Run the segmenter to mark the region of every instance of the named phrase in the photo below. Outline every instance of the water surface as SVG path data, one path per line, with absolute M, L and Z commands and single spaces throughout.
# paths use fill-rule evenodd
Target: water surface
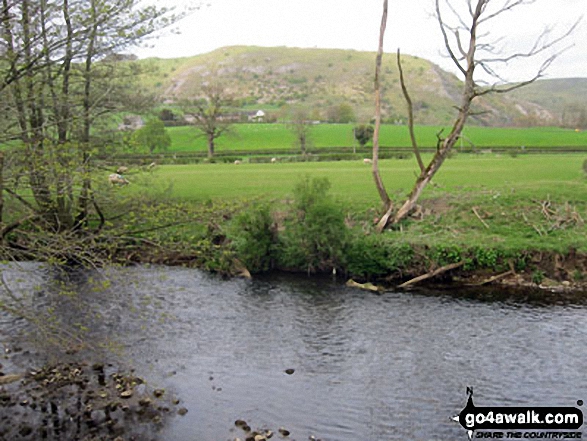
M 77 293 L 67 296 L 55 294 L 55 274 L 33 265 L 35 277 L 23 277 L 5 270 L 5 278 L 35 309 L 54 308 L 63 326 L 84 327 L 97 346 L 106 340 L 121 347 L 112 357 L 130 363 L 151 385 L 175 392 L 189 411 L 184 417 L 175 416 L 159 436 L 163 440 L 222 441 L 244 436 L 233 424 L 240 417 L 254 428 L 288 428 L 292 439 L 306 440 L 311 434 L 324 440 L 467 440 L 465 430 L 449 419 L 465 406 L 467 385 L 474 387 L 477 406 L 540 405 L 574 406 L 579 399 L 587 400 L 587 308 L 581 300 L 554 302 L 522 302 L 506 297 L 489 301 L 475 294 L 462 296 L 455 292 L 374 294 L 345 287 L 342 281 L 280 275 L 252 280 L 225 280 L 191 269 L 160 267 L 141 267 L 109 270 L 110 286 L 96 274 L 84 273 L 65 284 Z M 3 334 L 17 332 L 24 324 L 0 315 Z M 285 369 L 295 369 L 292 375 L 285 374 Z

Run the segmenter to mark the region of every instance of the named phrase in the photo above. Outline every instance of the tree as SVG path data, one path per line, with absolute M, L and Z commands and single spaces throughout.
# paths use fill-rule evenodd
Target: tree
M 376 60 L 374 84 L 375 98 L 375 123 L 373 139 L 373 148 L 372 173 L 378 193 L 386 210 L 390 210 L 392 207 L 391 201 L 381 178 L 379 168 L 379 136 L 381 124 L 381 99 L 382 99 L 380 79 L 381 75 L 381 68 L 383 53 L 383 42 L 387 23 L 388 7 L 388 0 L 384 0 L 382 18 L 380 26 L 380 31 L 378 49 Z
M 478 97 L 493 93 L 506 93 L 532 83 L 544 75 L 545 71 L 561 53 L 559 44 L 572 33 L 578 22 L 558 37 L 549 38 L 551 29 L 545 29 L 536 39 L 527 51 L 507 53 L 500 38 L 492 40 L 491 27 L 495 20 L 516 8 L 534 3 L 534 0 L 463 0 L 460 6 L 451 0 L 435 0 L 436 18 L 440 28 L 448 55 L 464 79 L 456 117 L 452 128 L 447 136 L 443 138 L 438 134 L 437 151 L 429 163 L 420 173 L 406 201 L 405 201 L 396 212 L 386 193 L 382 198 L 387 209 L 377 226 L 378 231 L 382 231 L 392 217 L 392 223 L 397 224 L 408 216 L 425 188 L 442 165 L 452 149 L 459 139 L 469 117 L 472 113 L 472 103 Z M 535 75 L 527 80 L 513 84 L 506 84 L 499 68 L 518 61 L 525 61 L 538 58 L 541 63 L 537 68 Z M 384 33 L 388 0 L 384 0 L 384 13 L 381 36 Z M 488 75 L 494 82 L 489 83 L 478 78 L 481 73 Z M 380 49 L 376 63 L 380 68 L 382 43 L 380 38 Z M 376 74 L 376 97 L 378 92 L 378 78 Z M 374 172 L 376 164 L 374 147 Z M 381 195 L 382 185 L 377 185 Z
M 221 136 L 229 130 L 231 125 L 227 114 L 229 107 L 234 101 L 226 86 L 218 81 L 203 85 L 201 91 L 201 97 L 191 102 L 185 102 L 181 103 L 185 113 L 193 117 L 193 123 L 202 136 L 206 136 L 208 148 L 208 157 L 213 158 L 215 150 L 215 141 Z
M 373 126 L 365 124 L 361 124 L 354 128 L 354 135 L 355 139 L 359 142 L 360 147 L 365 147 L 366 144 L 371 140 L 373 136 L 374 130 Z
M 103 228 L 105 221 L 92 186 L 92 155 L 98 145 L 95 137 L 99 124 L 107 115 L 124 108 L 129 103 L 128 80 L 136 73 L 127 64 L 107 56 L 132 45 L 175 20 L 167 9 L 143 5 L 139 0 L 0 0 L 0 91 L 4 114 L 7 120 L 0 141 L 19 140 L 17 151 L 10 155 L 12 163 L 10 185 L 3 185 L 4 193 L 15 203 L 20 205 L 24 214 L 12 224 L 0 226 L 0 239 L 4 239 L 8 232 L 27 224 L 35 223 L 28 231 L 38 231 L 44 234 L 94 233 L 89 228 L 90 209 L 98 216 L 97 229 Z
M 302 154 L 306 155 L 308 146 L 310 143 L 310 133 L 313 126 L 313 123 L 310 117 L 311 113 L 309 109 L 305 107 L 296 107 L 289 110 L 289 119 L 288 126 L 295 136 L 296 144 L 300 149 Z
M 157 149 L 161 151 L 166 151 L 171 145 L 171 139 L 165 128 L 164 122 L 157 118 L 149 119 L 144 126 L 134 132 L 132 136 L 132 143 L 141 146 L 147 147 L 151 154 Z
M 329 122 L 334 123 L 349 123 L 355 121 L 356 119 L 355 113 L 353 108 L 350 104 L 346 103 L 340 103 L 340 104 L 329 107 L 327 113 L 327 117 Z

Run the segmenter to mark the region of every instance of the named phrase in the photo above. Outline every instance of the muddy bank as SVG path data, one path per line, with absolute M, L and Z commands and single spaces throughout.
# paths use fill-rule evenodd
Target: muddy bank
M 413 247 L 414 256 L 409 267 L 403 267 L 382 275 L 357 275 L 350 272 L 345 267 L 316 272 L 316 274 L 327 275 L 333 274 L 342 279 L 351 279 L 359 283 L 373 283 L 381 290 L 395 289 L 408 282 L 426 275 L 432 275 L 418 282 L 413 286 L 427 286 L 437 288 L 472 287 L 489 286 L 500 287 L 506 290 L 534 290 L 538 292 L 565 293 L 587 293 L 587 255 L 572 249 L 567 253 L 522 250 L 516 253 L 516 258 L 500 257 L 491 269 L 478 263 L 474 254 L 475 250 L 462 249 L 450 264 L 435 258 L 428 248 Z M 174 252 L 166 252 L 160 249 L 145 249 L 141 251 L 135 250 L 130 253 L 121 253 L 115 258 L 118 262 L 130 264 L 156 264 L 187 267 L 209 270 L 207 259 L 200 254 L 185 254 Z M 221 270 L 215 271 L 227 277 L 254 277 L 237 256 L 231 256 L 231 260 L 222 266 Z M 308 275 L 308 268 L 283 268 L 276 265 L 271 271 L 304 275 Z

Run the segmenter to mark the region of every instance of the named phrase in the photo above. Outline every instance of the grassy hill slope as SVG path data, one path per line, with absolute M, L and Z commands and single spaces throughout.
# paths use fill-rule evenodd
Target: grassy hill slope
M 312 109 L 318 118 L 326 120 L 333 110 L 343 102 L 350 105 L 359 121 L 369 121 L 373 116 L 373 82 L 375 53 L 350 50 L 252 47 L 248 45 L 222 48 L 209 53 L 188 58 L 170 59 L 151 59 L 136 61 L 150 71 L 142 77 L 143 85 L 157 92 L 163 102 L 172 103 L 180 99 L 197 97 L 202 84 L 208 82 L 213 75 L 225 83 L 244 108 L 274 110 L 289 104 L 303 104 Z M 443 70 L 428 60 L 404 55 L 402 63 L 414 105 L 417 124 L 448 124 L 452 119 L 461 84 L 457 77 Z M 471 122 L 481 125 L 520 125 L 528 122 L 553 125 L 559 123 L 561 105 L 551 106 L 547 89 L 543 93 L 539 87 L 526 95 L 494 95 L 476 100 L 475 111 L 480 113 L 473 117 Z M 384 118 L 389 122 L 406 120 L 405 104 L 401 93 L 395 54 L 385 54 L 383 62 Z M 565 92 L 569 99 L 574 94 Z

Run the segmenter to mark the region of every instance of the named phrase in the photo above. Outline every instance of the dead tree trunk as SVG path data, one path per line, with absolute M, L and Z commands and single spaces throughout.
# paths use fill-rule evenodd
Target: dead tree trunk
M 420 169 L 420 173 L 424 171 L 425 167 L 420 154 L 415 135 L 414 128 L 414 123 L 413 106 L 411 98 L 408 91 L 403 73 L 401 62 L 400 50 L 398 48 L 397 55 L 397 61 L 400 78 L 400 82 L 402 91 L 407 104 L 408 118 L 408 127 L 414 153 Z
M 374 86 L 375 92 L 375 125 L 373 137 L 373 148 L 372 171 L 376 187 L 386 210 L 391 210 L 391 202 L 380 175 L 378 162 L 379 156 L 379 138 L 381 122 L 381 87 L 380 82 L 381 70 L 381 66 L 383 54 L 383 43 L 387 20 L 388 6 L 388 0 L 384 0 L 383 5 L 383 11 L 381 23 L 378 51 L 376 63 Z
M 548 39 L 550 29 L 545 29 L 528 51 L 510 54 L 498 55 L 502 47 L 496 47 L 497 38 L 492 42 L 486 41 L 491 32 L 478 35 L 479 25 L 483 25 L 518 6 L 531 4 L 533 0 L 506 1 L 489 10 L 489 0 L 467 0 L 465 8 L 469 17 L 460 16 L 452 1 L 444 0 L 447 9 L 454 15 L 453 20 L 456 24 L 450 25 L 441 14 L 441 0 L 435 0 L 436 15 L 449 56 L 464 78 L 464 81 L 458 113 L 451 131 L 447 137 L 439 140 L 436 154 L 425 169 L 420 163 L 421 171 L 407 199 L 396 213 L 391 205 L 377 225 L 377 230 L 382 232 L 391 218 L 393 224 L 399 223 L 409 215 L 426 187 L 440 168 L 461 136 L 467 120 L 471 113 L 471 104 L 476 97 L 492 93 L 506 93 L 529 84 L 541 77 L 553 61 L 562 51 L 557 52 L 553 55 L 548 54 L 552 48 L 571 34 L 576 27 L 576 23 L 560 36 L 551 40 Z M 504 65 L 519 60 L 526 60 L 541 55 L 546 57 L 533 78 L 510 85 L 506 85 L 495 69 L 495 65 Z M 496 85 L 481 87 L 475 81 L 475 67 L 479 67 L 486 73 L 497 80 Z M 402 88 L 406 86 L 402 80 Z M 409 106 L 409 96 L 406 97 Z

